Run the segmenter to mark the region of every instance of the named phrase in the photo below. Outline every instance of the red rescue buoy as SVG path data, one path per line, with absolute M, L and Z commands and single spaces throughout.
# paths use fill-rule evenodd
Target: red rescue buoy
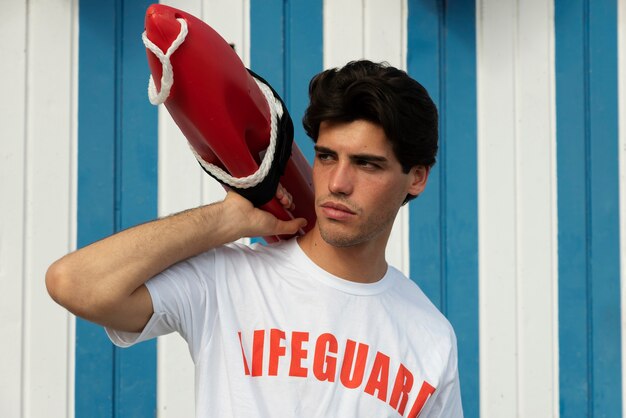
M 149 7 L 146 14 L 144 40 L 147 46 L 148 61 L 154 83 L 151 99 L 154 103 L 162 102 L 188 141 L 194 153 L 205 169 L 214 166 L 237 179 L 254 177 L 260 169 L 268 171 L 268 161 L 263 162 L 270 143 L 272 125 L 280 131 L 276 154 L 285 153 L 282 164 L 284 172 L 279 181 L 293 197 L 295 209 L 291 211 L 285 209 L 273 196 L 275 189 L 262 191 L 268 201 L 258 206 L 283 220 L 301 217 L 307 220 L 307 231 L 315 224 L 314 201 L 310 166 L 295 143 L 291 144 L 292 138 L 279 138 L 283 136 L 293 135 L 292 121 L 285 122 L 288 114 L 279 98 L 250 74 L 229 44 L 205 22 L 183 11 L 167 6 L 155 4 Z M 283 237 L 264 237 L 269 243 Z M 278 171 L 275 160 L 271 170 Z M 154 99 L 156 91 L 162 96 Z M 246 184 L 245 188 L 259 187 Z M 251 183 L 260 181 L 256 176 Z M 275 179 L 281 174 L 274 172 Z

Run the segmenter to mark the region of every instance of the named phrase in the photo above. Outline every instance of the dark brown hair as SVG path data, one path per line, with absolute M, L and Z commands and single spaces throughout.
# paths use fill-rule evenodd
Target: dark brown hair
M 323 71 L 312 79 L 309 86 L 310 103 L 303 118 L 303 125 L 307 134 L 316 142 L 321 121 L 348 122 L 363 119 L 380 125 L 391 142 L 394 153 L 406 174 L 415 166 L 431 167 L 435 163 L 438 146 L 438 115 L 436 107 L 425 88 L 403 71 L 384 63 L 375 63 L 365 60 L 350 62 L 342 68 Z

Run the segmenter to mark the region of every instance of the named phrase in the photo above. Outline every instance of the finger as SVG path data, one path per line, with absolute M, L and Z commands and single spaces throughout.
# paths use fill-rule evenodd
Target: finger
M 294 209 L 292 208 L 293 204 L 293 201 L 291 195 L 287 193 L 282 202 L 283 206 L 287 209 Z
M 293 210 L 295 207 L 292 196 L 283 186 L 279 184 L 277 189 L 276 196 L 276 197 L 279 201 L 283 207 L 289 210 Z
M 306 219 L 302 218 L 297 218 L 287 221 L 278 221 L 276 227 L 276 235 L 288 235 L 297 233 L 300 229 L 304 228 L 307 224 Z
M 279 184 L 276 191 L 276 197 L 279 201 L 283 201 L 282 200 L 284 196 L 284 188 Z

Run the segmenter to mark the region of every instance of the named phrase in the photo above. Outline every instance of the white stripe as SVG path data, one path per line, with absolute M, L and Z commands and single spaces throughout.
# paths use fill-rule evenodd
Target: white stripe
M 345 0 L 341 1 L 325 0 L 323 6 L 323 13 L 324 19 L 323 28 L 324 48 L 323 52 L 324 68 L 341 67 L 349 61 L 364 58 L 374 61 L 386 61 L 399 68 L 406 69 L 407 0 L 390 2 L 383 0 Z
M 12 19 L 6 19 L 0 27 L 0 52 L 3 58 L 0 62 L 0 71 L 5 81 L 2 95 L 10 100 L 0 100 L 0 139 L 0 153 L 2 160 L 0 167 L 0 214 L 0 294 L 0 332 L 4 341 L 0 364 L 0 416 L 21 417 L 21 393 L 22 381 L 21 366 L 23 353 L 21 341 L 23 266 L 22 262 L 24 211 L 25 119 L 26 60 L 27 18 L 26 0 L 6 3 L 3 12 Z
M 399 68 L 406 69 L 407 0 L 390 2 L 383 0 L 348 0 L 339 2 L 326 0 L 324 4 L 324 23 L 323 27 L 324 45 L 323 58 L 325 68 L 341 67 L 351 60 L 365 58 L 374 61 L 386 61 Z M 405 274 L 409 273 L 409 214 L 408 207 L 402 207 L 393 227 L 386 253 L 387 261 Z
M 515 226 L 512 217 L 515 210 L 514 187 L 515 183 L 514 156 L 514 82 L 511 77 L 514 71 L 513 54 L 514 38 L 508 31 L 513 23 L 514 12 L 510 1 L 494 1 L 484 0 L 477 3 L 477 28 L 478 164 L 479 248 L 480 388 L 481 415 L 486 417 L 517 416 L 517 374 L 516 355 L 515 242 Z M 504 240 L 498 242 L 500 235 Z
M 325 69 L 343 66 L 347 61 L 363 58 L 365 53 L 364 48 L 364 4 L 365 0 L 324 0 L 323 3 L 323 64 Z
M 47 294 L 44 283 L 45 270 L 53 260 L 75 248 L 76 218 L 76 169 L 77 1 L 34 3 L 25 1 L 8 2 L 3 12 L 9 17 L 0 27 L 0 52 L 4 58 L 0 63 L 0 72 L 4 78 L 4 100 L 0 101 L 0 156 L 0 214 L 0 332 L 5 342 L 0 360 L 0 417 L 47 416 L 52 411 L 58 417 L 72 417 L 74 398 L 74 318 L 53 302 Z
M 406 70 L 406 39 L 408 18 L 406 0 L 390 2 L 385 0 L 366 0 L 364 4 L 364 21 L 363 25 L 364 47 L 363 57 L 375 61 L 385 61 L 394 66 Z M 402 271 L 405 275 L 409 274 L 410 263 L 409 244 L 409 210 L 405 204 L 400 210 L 394 224 L 386 250 L 387 262 Z
M 186 140 L 164 107 L 159 106 L 159 149 L 158 214 L 164 216 L 183 210 L 223 199 L 225 195 L 224 189 L 214 180 L 202 171 L 189 148 Z M 174 417 L 194 417 L 195 406 L 194 387 L 194 366 L 185 342 L 179 335 L 174 334 L 158 338 L 157 363 L 157 413 L 159 418 Z M 249 62 L 249 0 L 178 0 L 161 3 L 178 8 L 203 19 L 228 42 L 235 45 L 235 49 L 247 66 Z
M 363 57 L 376 62 L 381 61 L 387 61 L 392 65 L 402 69 L 406 69 L 406 51 L 404 39 L 406 38 L 407 14 L 407 8 L 406 1 L 370 0 L 364 0 L 364 7 L 363 35 L 364 53 Z
M 168 113 L 164 106 L 159 106 L 158 112 L 159 138 L 158 163 L 158 215 L 161 217 L 190 208 L 199 206 L 202 202 L 202 173 L 187 145 L 187 141 Z M 184 340 L 176 333 L 157 338 L 157 417 L 162 418 L 172 417 L 193 416 L 195 412 L 194 391 L 194 366 Z M 161 1 L 161 3 L 178 8 L 198 17 L 202 16 L 202 3 L 198 0 Z
M 0 179 L 2 192 L 0 235 L 0 331 L 7 342 L 0 360 L 0 416 L 47 416 L 53 411 L 56 416 L 71 416 L 73 366 L 67 362 L 73 361 L 73 338 L 72 321 L 68 313 L 49 298 L 44 285 L 44 276 L 49 264 L 73 248 L 75 227 L 75 140 L 76 113 L 75 92 L 75 31 L 77 2 L 37 2 L 20 1 L 5 5 L 7 17 L 0 30 L 2 61 L 0 69 L 5 81 L 4 99 L 0 105 L 2 118 Z
M 556 249 L 556 179 L 554 89 L 553 7 L 551 0 L 530 2 L 483 0 L 477 3 L 479 212 L 480 371 L 481 417 L 558 415 L 558 353 Z

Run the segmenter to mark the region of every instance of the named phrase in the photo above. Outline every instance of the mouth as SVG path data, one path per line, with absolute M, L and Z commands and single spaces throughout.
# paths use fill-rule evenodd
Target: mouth
M 324 202 L 320 206 L 324 215 L 328 218 L 336 220 L 346 220 L 356 215 L 356 212 L 351 209 L 347 206 L 343 204 L 334 202 Z

